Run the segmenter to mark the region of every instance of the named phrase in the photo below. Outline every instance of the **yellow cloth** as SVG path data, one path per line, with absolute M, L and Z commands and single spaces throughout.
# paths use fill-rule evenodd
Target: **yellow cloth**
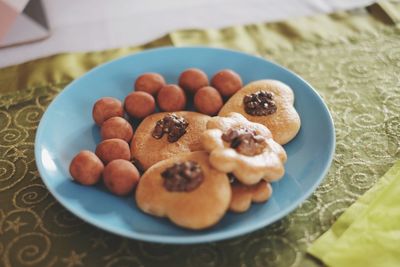
M 364 267 L 371 266 L 394 267 L 400 266 L 400 161 L 398 161 L 380 180 L 377 184 L 368 191 L 356 202 L 350 207 L 346 211 L 328 231 L 318 239 L 308 248 L 308 252 L 321 260 L 329 266 L 336 267 Z

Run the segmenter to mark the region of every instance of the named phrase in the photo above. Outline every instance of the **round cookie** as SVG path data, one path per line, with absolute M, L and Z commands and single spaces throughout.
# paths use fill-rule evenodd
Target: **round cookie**
M 160 161 L 184 152 L 188 152 L 202 150 L 202 147 L 200 143 L 200 136 L 206 129 L 206 125 L 210 117 L 196 112 L 181 111 L 179 112 L 164 112 L 151 115 L 145 118 L 138 127 L 131 142 L 131 154 L 135 161 L 138 161 L 140 166 L 145 170 L 154 164 Z M 161 137 L 157 138 L 153 137 L 153 132 L 155 129 L 157 122 L 163 120 L 163 118 L 171 114 L 176 114 L 176 116 L 184 118 L 184 119 L 188 124 L 185 130 L 186 131 L 177 141 L 169 140 L 169 135 L 165 134 Z
M 258 183 L 253 185 L 245 185 L 237 181 L 232 183 L 231 188 L 232 186 L 232 196 L 229 208 L 230 211 L 237 212 L 243 212 L 247 211 L 250 207 L 252 202 L 256 203 L 260 203 L 265 202 L 271 197 L 272 193 L 272 188 L 270 184 L 264 180 L 262 180 Z
M 143 174 L 138 184 L 135 196 L 138 207 L 143 211 L 150 214 L 161 217 L 167 217 L 174 223 L 180 226 L 191 229 L 200 230 L 214 225 L 223 217 L 229 206 L 231 198 L 231 191 L 229 181 L 227 175 L 212 168 L 208 160 L 208 154 L 203 151 L 188 153 L 184 153 L 160 162 L 154 165 Z M 193 189 L 189 191 L 172 191 L 166 188 L 165 181 L 165 172 L 176 164 L 183 164 L 186 162 L 193 162 L 199 166 L 201 171 L 202 181 Z
M 241 89 L 229 99 L 219 112 L 218 116 L 225 116 L 229 113 L 234 112 L 240 113 L 249 120 L 255 122 L 265 125 L 272 133 L 274 140 L 278 143 L 282 145 L 287 143 L 295 137 L 299 130 L 301 124 L 299 116 L 293 105 L 294 103 L 294 95 L 292 89 L 282 82 L 274 80 L 261 80 L 252 82 Z M 256 93 L 262 91 L 272 93 L 272 99 L 276 107 L 275 111 L 272 110 L 273 113 L 268 115 L 253 115 L 248 113 L 245 109 L 244 98 L 248 95 Z

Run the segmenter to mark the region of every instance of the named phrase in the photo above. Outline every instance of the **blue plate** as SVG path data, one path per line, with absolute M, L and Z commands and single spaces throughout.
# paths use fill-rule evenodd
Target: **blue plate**
M 254 231 L 270 224 L 285 216 L 305 200 L 316 188 L 326 175 L 334 154 L 335 140 L 333 121 L 327 108 L 322 99 L 311 86 L 300 77 L 287 69 L 261 58 L 238 52 L 228 50 L 200 47 L 187 47 L 183 48 L 165 48 L 150 50 L 121 58 L 95 68 L 66 87 L 51 103 L 42 118 L 37 131 L 35 143 L 35 156 L 38 169 L 45 184 L 54 197 L 66 208 L 81 219 L 104 230 L 123 236 L 140 240 L 165 243 L 178 243 L 182 244 L 208 242 L 230 238 Z M 285 176 L 280 181 L 273 184 L 273 197 L 265 204 L 253 204 L 250 210 L 242 214 L 227 213 L 219 223 L 208 230 L 198 231 L 185 230 L 174 225 L 167 220 L 154 217 L 143 213 L 137 208 L 133 196 L 123 198 L 112 195 L 100 186 L 92 187 L 82 186 L 72 181 L 68 170 L 71 159 L 82 149 L 94 150 L 100 139 L 98 127 L 94 125 L 91 115 L 93 105 L 100 97 L 111 96 L 122 100 L 131 91 L 136 77 L 145 72 L 157 72 L 163 75 L 169 83 L 177 83 L 177 78 L 182 71 L 190 67 L 196 67 L 205 71 L 210 77 L 220 69 L 229 68 L 240 74 L 244 83 L 266 78 L 283 81 L 293 89 L 296 98 L 295 106 L 301 117 L 302 125 L 299 134 L 285 147 L 288 157 Z

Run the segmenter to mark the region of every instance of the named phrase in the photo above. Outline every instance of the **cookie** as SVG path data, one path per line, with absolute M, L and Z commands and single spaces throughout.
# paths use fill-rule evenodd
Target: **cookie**
M 259 80 L 248 84 L 231 97 L 219 112 L 218 116 L 224 116 L 231 112 L 237 112 L 241 114 L 251 121 L 265 125 L 271 131 L 275 141 L 282 145 L 287 143 L 295 137 L 299 130 L 301 125 L 300 118 L 294 107 L 294 95 L 292 89 L 282 82 L 274 80 Z
M 268 128 L 261 124 L 248 121 L 242 114 L 232 112 L 225 117 L 216 116 L 210 119 L 207 124 L 207 129 L 201 136 L 201 140 L 204 150 L 210 152 L 210 162 L 213 167 L 223 172 L 229 173 L 233 173 L 240 182 L 247 185 L 255 184 L 259 182 L 263 179 L 269 182 L 279 180 L 284 174 L 284 163 L 286 162 L 287 156 L 283 147 L 273 140 L 271 133 Z
M 272 189 L 271 184 L 262 179 L 259 183 L 252 185 L 245 185 L 241 183 L 237 182 L 233 182 L 231 186 L 232 190 L 232 196 L 229 208 L 230 211 L 241 213 L 247 211 L 250 207 L 252 202 L 256 203 L 260 203 L 265 202 L 271 197 L 272 193 Z
M 146 213 L 160 217 L 167 217 L 174 223 L 180 226 L 191 229 L 200 230 L 215 225 L 223 216 L 228 209 L 231 198 L 231 191 L 229 181 L 226 174 L 215 169 L 209 164 L 208 154 L 203 151 L 194 152 L 181 154 L 157 163 L 147 170 L 140 179 L 135 195 L 137 204 L 140 209 Z
M 200 141 L 200 135 L 205 131 L 207 123 L 210 117 L 196 112 L 181 111 L 172 113 L 165 112 L 154 114 L 145 118 L 138 127 L 131 143 L 131 153 L 134 159 L 139 162 L 140 166 L 145 170 L 154 164 L 160 161 L 184 152 L 189 152 L 203 150 Z M 173 118 L 168 120 L 169 116 Z

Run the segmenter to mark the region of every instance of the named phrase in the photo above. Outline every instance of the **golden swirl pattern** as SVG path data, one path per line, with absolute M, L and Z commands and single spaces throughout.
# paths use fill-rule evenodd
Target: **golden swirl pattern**
M 381 111 L 372 109 L 372 110 L 368 111 L 371 113 L 367 113 L 356 115 L 353 120 L 356 125 L 360 128 L 366 128 L 370 129 L 377 128 L 382 128 L 384 119 L 380 112 Z
M 286 218 L 283 218 L 283 219 L 276 222 L 271 225 L 268 229 L 269 234 L 274 234 L 272 235 L 279 234 L 283 235 L 285 234 L 291 229 L 292 225 L 293 222 L 290 220 Z
M 146 242 L 142 242 L 140 243 L 139 244 L 139 248 L 141 252 L 141 254 L 149 258 L 157 259 L 158 260 L 163 261 L 168 259 L 174 257 L 180 253 L 182 249 L 182 246 L 169 245 L 150 243 Z
M 362 143 L 365 144 L 364 147 L 360 148 L 360 151 L 371 154 L 369 155 L 376 160 L 382 160 L 384 161 L 396 155 L 397 151 L 397 145 L 395 141 L 390 139 L 386 133 L 382 133 L 381 135 L 377 135 L 372 132 L 366 132 L 357 137 L 355 141 L 358 143 Z
M 5 217 L 0 220 L 0 232 L 2 237 L 4 241 L 8 240 L 16 235 L 26 232 L 30 232 L 34 230 L 37 226 L 41 224 L 42 221 L 38 215 L 33 211 L 29 209 L 16 209 L 3 216 Z
M 13 187 L 17 184 L 21 182 L 28 170 L 26 162 L 22 160 L 17 160 L 14 162 L 7 160 L 0 160 L 0 192 L 5 191 Z
M 28 136 L 28 134 L 25 129 L 9 128 L 0 131 L 0 147 L 3 146 L 9 147 L 21 142 L 25 141 Z
M 64 237 L 76 235 L 89 226 L 78 218 L 70 213 L 58 203 L 54 201 L 45 207 L 41 216 L 43 219 L 43 225 L 41 225 L 42 228 L 47 234 L 58 237 Z
M 241 254 L 241 260 L 246 263 L 242 266 L 250 267 L 271 266 L 276 266 L 284 259 L 286 267 L 295 266 L 299 263 L 300 255 L 298 250 L 295 245 L 285 238 L 277 236 L 269 236 L 271 237 L 266 237 L 254 239 L 248 244 L 246 246 Z
M 42 115 L 43 111 L 42 109 L 36 106 L 32 105 L 23 108 L 17 111 L 16 115 L 15 113 L 14 121 L 17 126 L 21 128 L 28 129 L 36 129 Z
M 315 76 L 313 77 L 320 75 L 320 73 L 322 69 L 322 65 L 320 62 L 316 61 L 309 62 L 305 61 L 304 60 L 301 56 L 300 58 L 292 60 L 291 60 L 289 64 L 287 64 L 287 67 L 291 69 L 302 69 L 303 71 L 308 73 L 310 77 Z
M 334 101 L 336 103 L 345 104 L 349 105 L 357 103 L 357 100 L 358 102 L 360 98 L 359 94 L 356 93 L 358 92 L 348 90 L 344 88 L 342 89 L 336 90 L 331 96 L 329 99 L 330 101 Z
M 224 255 L 222 251 L 218 251 L 216 247 L 214 246 L 208 245 L 210 246 L 204 246 L 193 248 L 190 253 L 188 257 L 188 259 L 187 266 L 198 267 L 215 267 L 224 266 L 225 264 L 225 260 Z
M 41 265 L 49 254 L 51 246 L 51 240 L 46 235 L 39 233 L 26 233 L 16 237 L 10 242 L 8 244 L 5 249 L 3 258 L 4 260 L 5 267 L 18 266 L 41 266 Z
M 145 266 L 141 264 L 136 257 L 130 256 L 122 256 L 114 258 L 105 264 L 105 267 L 118 267 L 122 266 L 139 267 L 143 267 Z
M 386 53 L 383 54 L 386 59 L 386 61 L 390 67 L 393 63 L 396 67 L 400 67 L 400 49 L 398 45 L 398 43 L 389 43 L 389 45 L 385 45 L 387 46 L 384 48 Z
M 318 195 L 330 193 L 330 192 L 335 191 L 342 187 L 343 182 L 342 177 L 336 176 L 334 172 L 335 167 L 336 168 L 335 164 L 334 166 L 332 166 L 329 172 L 325 178 L 323 183 L 317 188 L 316 192 Z
M 303 202 L 299 208 L 294 212 L 296 212 L 296 216 L 302 217 L 307 220 L 308 220 L 310 216 L 315 216 L 313 215 L 317 214 L 320 209 L 321 206 L 317 199 L 314 197 L 310 197 L 310 198 Z
M 11 116 L 7 113 L 3 111 L 0 111 L 0 129 L 2 130 L 8 128 L 11 122 Z
M 390 106 L 392 107 L 394 112 L 393 115 L 397 114 L 395 113 L 399 114 L 400 110 L 400 105 L 399 101 L 400 97 L 400 92 L 399 90 L 398 94 L 395 94 L 387 96 L 383 101 L 383 104 L 386 105 Z
M 84 223 L 83 222 L 75 216 L 71 214 L 71 213 L 64 209 L 62 209 L 54 215 L 54 220 L 58 226 L 65 228 L 70 228 L 78 226 Z
M 31 208 L 41 203 L 47 199 L 49 195 L 49 192 L 44 185 L 40 184 L 32 184 L 34 185 L 29 185 L 20 189 L 16 192 L 15 193 L 13 197 L 13 203 L 16 208 Z
M 376 57 L 376 55 L 367 52 L 363 50 L 353 50 L 352 53 L 354 53 L 352 57 L 346 58 L 342 58 L 338 63 L 338 67 L 337 74 L 342 76 L 345 72 L 347 80 L 355 84 L 370 82 L 378 77 L 381 69 L 384 65 L 379 63 L 379 58 Z
M 350 162 L 346 163 L 339 167 L 336 173 L 337 176 L 345 180 L 345 184 L 348 189 L 348 193 L 351 195 L 358 196 L 367 190 L 375 184 L 378 177 L 374 168 L 370 165 L 363 162 Z
M 17 145 L 13 146 L 13 148 L 12 153 L 14 158 L 23 158 L 26 163 L 28 164 L 32 162 L 34 162 L 35 158 L 34 153 L 34 146 L 33 142 L 22 142 Z
M 352 149 L 350 145 L 342 141 L 340 141 L 336 143 L 336 150 L 335 154 L 334 159 L 336 162 L 344 162 L 352 159 L 353 157 L 352 153 Z
M 323 231 L 326 231 L 337 219 L 346 209 L 349 206 L 356 200 L 352 198 L 344 198 L 342 199 L 338 199 L 331 202 L 324 205 L 319 212 L 319 222 Z
M 396 117 L 389 118 L 386 122 L 385 120 L 385 129 L 387 133 L 388 134 L 392 136 L 397 138 L 397 140 L 399 140 L 400 126 L 400 116 L 396 116 Z
M 15 166 L 13 162 L 6 160 L 4 160 L 0 159 L 0 182 L 4 182 L 8 180 L 8 179 L 12 179 L 15 173 Z
M 335 133 L 336 137 L 338 140 L 342 140 L 349 135 L 352 129 L 351 125 L 345 122 L 346 117 L 345 119 L 346 114 L 343 114 L 343 118 L 342 119 L 338 119 L 336 123 L 335 124 Z M 333 114 L 334 117 L 336 117 L 336 114 Z

